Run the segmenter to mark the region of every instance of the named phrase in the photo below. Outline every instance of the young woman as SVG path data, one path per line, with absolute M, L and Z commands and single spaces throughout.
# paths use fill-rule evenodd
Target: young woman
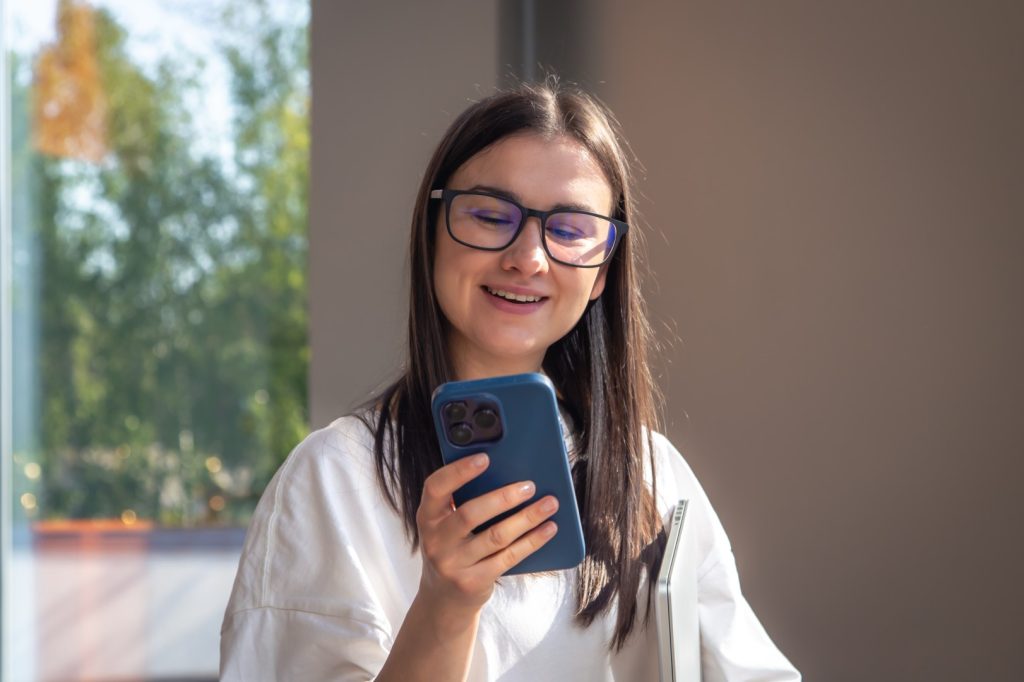
M 408 354 L 401 377 L 361 411 L 311 435 L 292 452 L 266 491 L 252 521 L 222 631 L 222 677 L 227 680 L 655 680 L 659 677 L 650 585 L 660 562 L 666 520 L 675 501 L 688 497 L 697 540 L 702 658 L 705 680 L 799 680 L 799 675 L 771 642 L 741 594 L 730 544 L 706 496 L 680 454 L 656 430 L 655 395 L 646 355 L 650 337 L 639 287 L 630 165 L 610 114 L 587 94 L 550 83 L 498 94 L 472 105 L 451 125 L 430 162 L 419 190 L 412 223 Z M 554 537 L 555 498 L 534 499 L 533 482 L 521 481 L 453 508 L 451 494 L 488 467 L 486 453 L 443 466 L 430 413 L 431 393 L 444 381 L 544 371 L 558 390 L 587 549 L 586 559 L 576 570 L 502 577 L 502 573 Z M 470 531 L 481 523 L 532 498 L 531 504 L 483 534 Z M 583 243 L 570 233 L 579 227 L 593 238 Z

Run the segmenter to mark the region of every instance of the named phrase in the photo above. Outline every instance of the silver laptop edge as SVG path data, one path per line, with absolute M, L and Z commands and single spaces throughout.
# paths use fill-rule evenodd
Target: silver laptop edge
M 662 682 L 701 682 L 699 639 L 699 627 L 695 551 L 686 519 L 688 501 L 683 499 L 678 502 L 673 512 L 664 555 L 657 579 L 656 622 L 658 635 L 659 665 Z

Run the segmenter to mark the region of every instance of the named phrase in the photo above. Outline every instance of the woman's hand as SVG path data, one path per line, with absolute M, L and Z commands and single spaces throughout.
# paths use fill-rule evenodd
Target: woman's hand
M 471 530 L 492 518 L 529 500 L 535 493 L 535 486 L 530 480 L 511 484 L 477 497 L 454 509 L 451 494 L 484 471 L 490 462 L 486 454 L 479 454 L 460 459 L 439 469 L 427 478 L 417 516 L 423 566 L 421 582 L 417 599 L 429 600 L 440 615 L 474 617 L 492 595 L 495 582 L 503 573 L 540 548 L 557 533 L 556 523 L 547 520 L 558 508 L 557 498 L 546 496 L 477 535 Z

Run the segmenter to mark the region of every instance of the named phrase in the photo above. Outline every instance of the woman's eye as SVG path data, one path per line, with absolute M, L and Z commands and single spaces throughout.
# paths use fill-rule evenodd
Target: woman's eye
M 550 225 L 547 230 L 550 236 L 562 241 L 568 241 L 580 239 L 586 236 L 577 229 L 570 226 Z
M 472 212 L 472 216 L 476 219 L 487 224 L 497 226 L 509 226 L 512 222 L 509 216 L 499 213 L 482 211 Z

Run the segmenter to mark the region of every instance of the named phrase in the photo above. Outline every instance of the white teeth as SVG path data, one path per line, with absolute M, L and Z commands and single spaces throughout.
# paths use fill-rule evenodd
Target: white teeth
M 537 302 L 543 298 L 539 296 L 530 296 L 511 293 L 501 290 L 497 290 L 490 287 L 486 287 L 487 291 L 492 294 L 509 300 L 523 303 L 528 302 Z

